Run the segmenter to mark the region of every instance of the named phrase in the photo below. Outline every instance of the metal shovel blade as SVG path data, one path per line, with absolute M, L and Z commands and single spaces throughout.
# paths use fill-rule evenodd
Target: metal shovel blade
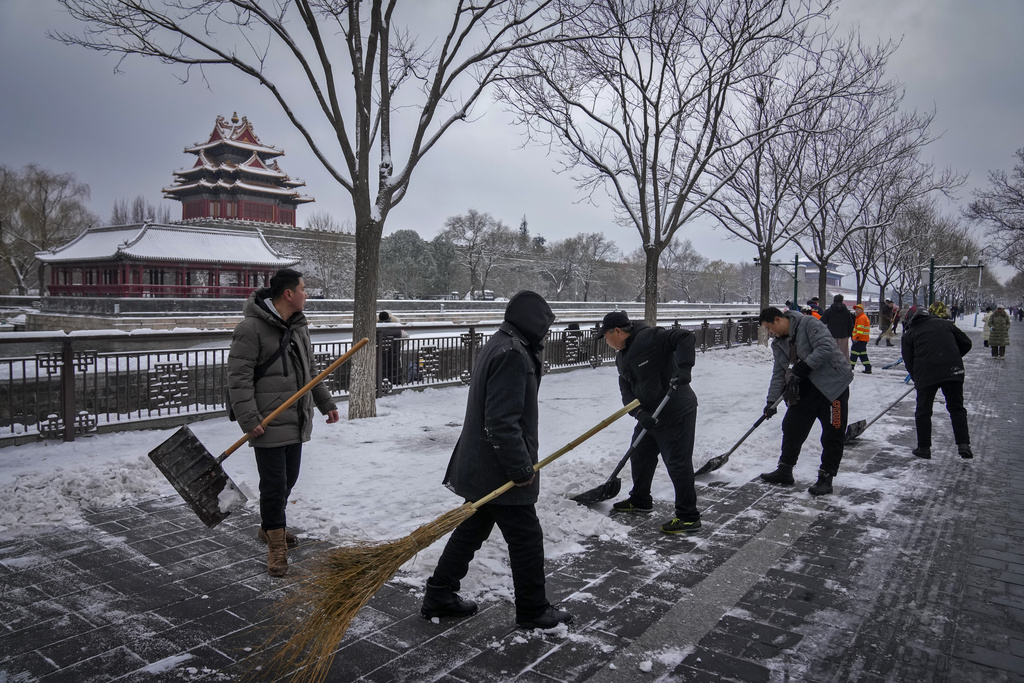
M 716 456 L 711 458 L 702 466 L 694 472 L 694 476 L 700 476 L 716 470 L 722 467 L 729 459 L 729 453 Z
M 169 438 L 148 454 L 150 458 L 207 527 L 213 528 L 246 502 L 247 498 L 227 475 L 216 458 L 212 456 L 186 425 L 182 427 Z
M 867 427 L 867 420 L 860 420 L 848 425 L 847 431 L 844 439 L 844 443 L 847 443 L 857 438 L 864 432 Z
M 621 478 L 614 476 L 602 484 L 571 498 L 576 502 L 585 505 L 593 504 L 611 499 L 618 495 L 621 489 Z

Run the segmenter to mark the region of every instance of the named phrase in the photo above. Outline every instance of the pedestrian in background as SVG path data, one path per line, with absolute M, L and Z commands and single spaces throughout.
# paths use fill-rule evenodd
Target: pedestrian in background
M 988 306 L 985 313 L 982 317 L 983 344 L 986 348 L 990 346 L 990 329 L 988 325 L 988 321 L 992 312 L 991 306 Z
M 378 339 L 383 348 L 380 353 L 381 365 L 381 380 L 387 379 L 393 387 L 402 384 L 404 372 L 403 364 L 401 358 L 402 346 L 400 339 L 408 338 L 408 334 L 400 326 L 400 321 L 395 315 L 388 311 L 381 311 L 378 317 Z
M 935 396 L 940 388 L 945 398 L 959 455 L 964 459 L 973 458 L 970 442 L 967 414 L 963 399 L 964 367 L 962 358 L 973 347 L 970 338 L 952 322 L 921 309 L 912 319 L 902 340 L 902 358 L 918 392 L 915 418 L 918 446 L 912 451 L 915 456 L 925 459 L 931 459 L 932 426 L 931 421 Z
M 259 476 L 261 526 L 257 538 L 268 546 L 268 575 L 279 577 L 288 575 L 287 547 L 296 545 L 296 538 L 286 531 L 285 507 L 300 472 L 302 444 L 311 438 L 314 405 L 326 417 L 328 425 L 339 421 L 339 413 L 328 389 L 320 382 L 264 428 L 261 421 L 318 374 L 304 311 L 306 296 L 303 274 L 291 269 L 280 269 L 270 280 L 269 287 L 254 291 L 243 306 L 243 319 L 234 329 L 227 365 L 227 379 L 232 412 L 242 430 L 250 435 L 249 445 L 254 449 Z
M 693 455 L 698 400 L 690 385 L 692 369 L 695 363 L 695 336 L 691 331 L 679 328 L 668 329 L 630 321 L 625 312 L 613 311 L 605 316 L 597 334 L 616 352 L 619 392 L 624 406 L 638 398 L 642 405 L 631 414 L 638 420 L 630 441 L 634 443 L 644 429 L 647 433 L 631 452 L 630 461 L 633 486 L 627 499 L 613 503 L 613 511 L 648 513 L 654 509 L 651 488 L 660 453 L 674 487 L 674 516 L 659 527 L 662 532 L 672 534 L 697 532 L 701 527 L 694 481 Z M 671 397 L 657 418 L 652 415 L 669 390 L 671 382 L 676 384 Z
M 876 345 L 884 339 L 887 346 L 895 346 L 892 342 L 894 319 L 894 311 L 893 304 L 891 300 L 886 299 L 880 308 L 879 315 L 879 327 L 880 333 L 876 340 Z
M 793 472 L 803 444 L 816 420 L 821 424 L 821 464 L 816 482 L 807 491 L 814 496 L 830 494 L 843 454 L 848 415 L 849 387 L 853 377 L 851 367 L 826 327 L 817 319 L 794 312 L 783 312 L 773 306 L 761 311 L 759 319 L 761 327 L 773 337 L 772 348 L 774 364 L 764 415 L 769 420 L 778 410 L 772 407 L 781 395 L 786 397 L 787 409 L 782 425 L 782 448 L 777 470 L 759 475 L 761 479 L 770 483 L 789 485 L 794 483 Z
M 427 581 L 421 613 L 425 618 L 469 616 L 477 611 L 477 605 L 456 594 L 473 558 L 497 524 L 507 544 L 512 575 L 517 625 L 525 629 L 547 629 L 572 620 L 570 613 L 554 608 L 546 598 L 543 535 L 536 508 L 541 478 L 534 468 L 538 460 L 538 391 L 542 373 L 541 353 L 544 339 L 555 317 L 549 305 L 539 294 L 525 290 L 515 294 L 506 306 L 503 323 L 485 344 L 474 364 L 462 432 L 445 473 L 444 484 L 468 501 L 478 500 L 511 480 L 516 486 L 485 505 L 453 530 L 431 577 Z
M 859 359 L 864 367 L 863 374 L 872 374 L 871 364 L 868 355 L 867 348 L 870 337 L 871 324 L 862 304 L 858 303 L 854 307 L 854 313 L 855 319 L 852 334 L 852 344 L 849 359 L 852 373 Z
M 821 320 L 826 326 L 845 357 L 850 355 L 849 343 L 852 336 L 854 325 L 854 317 L 847 306 L 843 303 L 844 297 L 840 294 L 836 294 L 829 308 L 822 315 Z
M 989 331 L 989 343 L 991 350 L 992 357 L 997 358 L 1004 358 L 1006 349 L 1009 344 L 1010 318 L 1008 314 L 1002 305 L 998 305 L 996 309 L 989 317 L 986 327 Z

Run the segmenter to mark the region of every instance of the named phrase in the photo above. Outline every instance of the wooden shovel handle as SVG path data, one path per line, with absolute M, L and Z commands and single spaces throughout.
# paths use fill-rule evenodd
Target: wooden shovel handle
M 634 400 L 617 411 L 583 434 L 534 465 L 534 470 L 538 471 L 595 434 L 608 426 L 632 410 L 640 406 L 640 400 Z M 468 505 L 475 510 L 507 491 L 515 486 L 515 482 L 509 481 L 486 496 Z
M 360 349 L 368 343 L 368 338 L 364 338 L 353 344 L 352 348 L 329 365 L 329 366 L 300 389 L 260 422 L 260 426 L 265 427 L 310 390 L 325 379 L 347 361 Z M 221 462 L 250 439 L 249 433 L 247 433 L 226 450 L 217 458 L 217 463 Z

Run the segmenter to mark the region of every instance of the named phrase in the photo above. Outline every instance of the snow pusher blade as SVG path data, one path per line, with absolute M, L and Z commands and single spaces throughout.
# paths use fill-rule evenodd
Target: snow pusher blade
M 879 413 L 869 420 L 860 420 L 854 423 L 848 425 L 847 431 L 844 439 L 844 443 L 848 443 L 857 438 L 873 423 L 897 404 L 908 395 L 916 389 L 912 386 L 884 409 Z
M 223 470 L 221 463 L 231 454 L 248 441 L 249 435 L 245 434 L 216 459 L 186 425 L 181 428 L 148 454 L 153 462 L 207 527 L 213 528 L 248 500 Z M 326 378 L 369 342 L 363 338 L 271 413 L 260 423 L 264 428 L 301 397 Z

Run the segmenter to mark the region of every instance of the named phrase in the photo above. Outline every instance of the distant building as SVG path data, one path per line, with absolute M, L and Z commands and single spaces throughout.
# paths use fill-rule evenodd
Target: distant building
M 182 220 L 205 219 L 230 219 L 296 225 L 296 209 L 299 204 L 313 202 L 313 198 L 299 194 L 296 188 L 304 186 L 304 182 L 292 179 L 279 169 L 276 158 L 285 155 L 282 150 L 261 143 L 246 116 L 239 119 L 236 112 L 229 122 L 218 116 L 208 141 L 185 148 L 184 152 L 196 155 L 196 163 L 190 168 L 173 172 L 177 183 L 163 190 L 165 197 L 182 202 Z
M 182 202 L 182 222 L 164 224 L 151 223 L 90 228 L 65 245 L 35 254 L 42 265 L 41 279 L 48 295 L 84 297 L 191 297 L 244 298 L 255 288 L 268 285 L 269 277 L 279 268 L 296 265 L 310 268 L 310 284 L 317 279 L 317 254 L 337 268 L 340 250 L 353 241 L 352 235 L 296 228 L 296 207 L 315 200 L 296 191 L 305 184 L 282 173 L 275 160 L 284 151 L 260 142 L 247 118 L 234 115 L 229 122 L 219 116 L 208 141 L 184 149 L 197 157 L 193 167 L 173 172 L 176 184 L 163 190 L 166 197 Z
M 259 229 L 175 224 L 135 224 L 137 225 L 90 228 L 66 245 L 35 254 L 48 270 L 47 289 L 50 296 L 158 297 L 192 298 L 197 297 L 228 298 L 246 297 L 254 288 L 268 285 L 270 277 L 276 270 L 296 264 L 298 260 L 280 254 L 271 248 Z

